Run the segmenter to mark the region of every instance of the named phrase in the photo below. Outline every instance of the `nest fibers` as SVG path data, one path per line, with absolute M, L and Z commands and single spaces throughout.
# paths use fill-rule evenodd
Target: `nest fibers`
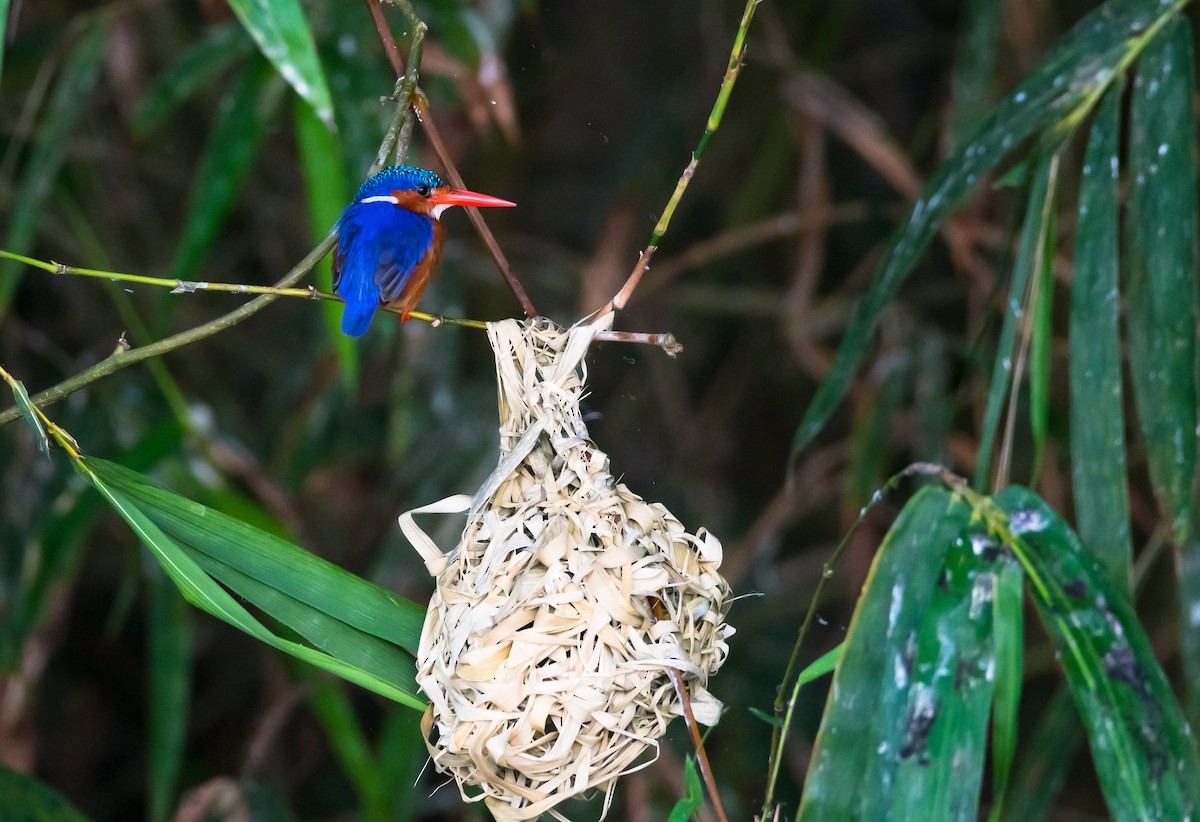
M 681 671 L 698 721 L 714 725 L 721 705 L 704 687 L 727 656 L 729 586 L 717 571 L 723 554 L 719 541 L 703 529 L 691 535 L 663 505 L 645 501 L 611 476 L 608 458 L 590 439 L 579 409 L 586 376 L 584 357 L 598 325 L 577 326 L 565 333 L 538 319 L 520 323 L 512 319 L 487 327 L 498 368 L 501 462 L 474 497 L 457 496 L 403 515 L 401 525 L 437 581 L 419 644 L 417 681 L 431 702 L 421 723 L 433 763 L 454 776 L 465 801 L 484 800 L 497 820 L 528 820 L 547 812 L 564 799 L 596 788 L 607 791 L 605 810 L 617 777 L 647 763 L 639 756 L 652 747 L 681 709 L 667 670 Z M 412 514 L 462 511 L 471 508 L 460 543 L 447 556 L 414 524 Z

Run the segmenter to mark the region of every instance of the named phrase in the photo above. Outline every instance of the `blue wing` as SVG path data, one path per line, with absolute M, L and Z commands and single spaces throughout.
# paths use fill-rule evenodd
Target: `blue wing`
M 388 203 L 354 203 L 346 208 L 339 223 L 339 242 L 334 258 L 334 289 L 346 302 L 342 323 L 343 332 L 351 336 L 360 336 L 366 332 L 380 304 L 391 302 L 399 297 L 414 269 L 428 251 L 433 239 L 433 228 L 431 219 Z

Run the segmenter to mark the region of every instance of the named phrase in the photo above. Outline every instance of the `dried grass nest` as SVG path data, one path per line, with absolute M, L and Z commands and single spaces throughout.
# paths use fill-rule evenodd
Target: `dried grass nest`
M 704 687 L 728 654 L 730 588 L 718 571 L 723 554 L 719 541 L 702 528 L 692 535 L 662 504 L 645 501 L 611 476 L 608 457 L 592 443 L 578 407 L 586 380 L 585 354 L 597 330 L 612 323 L 609 318 L 563 331 L 542 319 L 493 323 L 488 330 L 498 371 L 501 455 L 499 465 L 473 498 L 457 496 L 405 514 L 400 523 L 437 581 L 419 645 L 417 681 L 430 700 L 421 725 L 436 768 L 452 774 L 465 801 L 484 800 L 497 820 L 527 820 L 549 812 L 562 800 L 597 788 L 606 792 L 605 813 L 616 777 L 647 764 L 642 753 L 653 747 L 681 708 L 667 672 L 672 667 L 682 673 L 697 720 L 714 725 L 721 705 Z M 413 514 L 468 510 L 468 521 L 457 546 L 446 555 L 413 523 Z

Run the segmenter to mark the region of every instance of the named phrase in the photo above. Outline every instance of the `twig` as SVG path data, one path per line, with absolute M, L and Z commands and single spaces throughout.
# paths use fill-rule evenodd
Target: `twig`
M 668 228 L 676 208 L 683 194 L 694 175 L 709 140 L 718 129 L 734 85 L 743 65 L 746 48 L 745 38 L 759 0 L 747 0 L 731 52 L 729 62 L 717 98 L 711 111 L 705 129 L 664 210 L 653 231 L 647 247 L 642 251 L 637 263 L 620 291 L 598 312 L 598 316 L 623 309 L 635 290 Z
M 479 209 L 474 207 L 467 207 L 466 211 L 477 232 L 488 248 L 498 269 L 521 306 L 526 317 L 538 316 L 538 312 L 513 272 L 510 265 L 486 223 Z M 446 170 L 452 184 L 457 187 L 464 188 L 465 184 L 448 153 L 439 131 L 429 111 L 427 100 L 419 89 L 415 92 L 414 105 L 417 115 L 432 146 Z
M 720 822 L 729 822 L 718 791 L 715 779 L 691 704 L 690 698 L 680 669 L 668 666 L 667 671 L 680 702 L 684 718 L 696 752 L 697 764 L 715 810 Z M 667 619 L 667 613 L 664 604 L 656 597 L 649 597 L 652 617 L 657 621 Z
M 387 22 L 378 3 L 371 0 L 365 0 L 372 15 L 379 37 L 397 75 L 406 75 L 396 92 L 406 104 L 411 102 L 434 151 L 445 170 L 452 185 L 465 189 L 465 182 L 449 154 L 429 110 L 428 103 L 417 82 L 421 47 L 427 27 L 407 0 L 387 0 L 402 12 L 414 29 L 406 73 Z M 538 312 L 514 273 L 507 259 L 485 221 L 478 208 L 466 207 L 468 217 L 491 254 L 497 268 L 518 301 L 526 317 L 538 316 Z
M 88 369 L 32 397 L 33 404 L 38 407 L 49 405 L 100 379 L 128 366 L 207 338 L 238 324 L 264 309 L 278 298 L 276 294 L 265 293 L 236 309 L 209 322 L 142 347 L 126 349 L 120 346 L 110 356 Z M 332 248 L 336 235 L 332 232 L 276 283 L 276 288 L 286 288 L 298 281 L 314 267 Z M 19 417 L 19 410 L 14 407 L 0 413 L 0 426 Z

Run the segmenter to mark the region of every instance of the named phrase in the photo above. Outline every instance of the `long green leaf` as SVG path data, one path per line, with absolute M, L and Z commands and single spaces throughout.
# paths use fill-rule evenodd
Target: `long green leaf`
M 348 183 L 333 134 L 318 118 L 311 106 L 301 103 L 295 107 L 296 134 L 303 169 L 311 233 L 314 243 L 321 241 L 338 220 L 343 206 L 349 199 Z M 357 383 L 358 349 L 353 340 L 341 331 L 342 305 L 336 302 L 322 302 L 321 309 L 327 339 L 334 349 L 346 386 L 353 386 Z M 316 280 L 319 287 L 327 292 L 332 291 L 332 255 L 327 255 L 316 266 Z
M 1191 105 L 1195 91 L 1191 29 L 1183 19 L 1175 21 L 1146 51 L 1139 63 L 1131 101 L 1129 150 L 1130 182 L 1126 228 L 1128 324 L 1131 375 L 1151 478 L 1178 537 L 1185 532 L 1192 502 L 1192 485 L 1196 462 L 1196 388 L 1197 268 L 1196 130 Z
M 1195 71 L 1191 27 L 1181 18 L 1160 36 L 1139 61 L 1130 107 L 1129 180 L 1125 238 L 1127 321 L 1131 379 L 1151 482 L 1182 554 L 1177 589 L 1180 606 L 1180 642 L 1191 718 L 1200 722 L 1200 627 L 1193 615 L 1200 609 L 1200 557 L 1191 532 L 1194 522 L 1194 479 L 1197 462 L 1197 253 L 1196 128 L 1192 106 L 1195 93 Z
M 148 819 L 156 821 L 168 819 L 178 785 L 186 739 L 191 673 L 193 628 L 190 611 L 173 584 L 158 565 L 147 559 L 147 611 L 149 646 L 147 673 L 147 692 L 149 696 L 147 791 Z
M 170 268 L 172 277 L 186 279 L 195 271 L 215 239 L 252 167 L 265 133 L 274 120 L 282 95 L 282 87 L 265 61 L 255 60 L 242 71 L 222 98 L 216 118 L 195 171 L 193 188 L 189 201 L 187 221 Z
M 887 819 L 892 800 L 891 790 L 904 750 L 916 740 L 906 738 L 906 731 L 918 731 L 910 714 L 911 675 L 918 634 L 929 611 L 946 550 L 966 533 L 971 511 L 968 504 L 940 489 L 924 488 L 906 505 L 878 552 L 848 632 L 841 661 L 835 674 L 806 782 L 798 819 Z M 948 765 L 941 760 L 932 767 Z
M 9 383 L 16 405 L 25 421 L 34 432 L 37 438 L 38 448 L 42 454 L 49 456 L 49 440 L 45 429 L 22 382 L 11 377 L 0 368 L 0 372 Z
M 299 634 L 315 647 L 401 688 L 412 693 L 417 692 L 414 657 L 392 644 L 357 629 L 336 618 L 253 578 L 197 550 L 193 557 L 200 567 L 235 593 Z
M 994 444 L 1001 421 L 1002 411 L 1010 390 L 1016 392 L 1019 387 L 1011 384 L 1017 353 L 1017 337 L 1027 305 L 1027 293 L 1029 282 L 1043 266 L 1048 235 L 1048 224 L 1056 193 L 1057 163 L 1055 157 L 1045 157 L 1033 172 L 1019 244 L 1005 306 L 1004 317 L 988 392 L 974 478 L 975 488 L 987 488 Z
M 130 126 L 134 133 L 144 138 L 163 121 L 181 104 L 235 63 L 251 52 L 253 44 L 239 25 L 231 24 L 211 27 L 201 39 L 180 53 L 173 63 L 158 76 L 153 85 L 141 100 L 131 119 Z
M 225 621 L 273 647 L 395 701 L 420 709 L 425 703 L 416 695 L 353 665 L 302 644 L 281 638 L 268 630 L 202 569 L 189 554 L 158 527 L 139 507 L 90 469 L 90 461 L 80 468 L 92 484 L 126 522 L 159 562 L 187 599 L 201 609 Z
M 1003 796 L 1003 804 L 998 817 L 1001 822 L 1025 822 L 1047 818 L 1054 801 L 1060 793 L 1084 739 L 1083 729 L 1069 688 L 1063 685 L 1054 694 L 1039 713 L 1031 737 L 1022 747 L 1007 789 Z
M 1132 557 L 1126 468 L 1118 290 L 1118 194 L 1120 118 L 1123 83 L 1118 83 L 1105 96 L 1093 122 L 1084 160 L 1079 198 L 1069 336 L 1071 462 L 1073 474 L 1076 523 L 1080 536 L 1108 572 L 1110 579 L 1124 591 L 1130 590 Z
M 143 476 L 106 460 L 90 458 L 87 465 L 104 481 L 132 499 L 167 533 L 247 576 L 358 629 L 415 653 L 424 619 L 424 608 L 362 579 L 286 541 L 209 508 L 159 488 Z
M 902 225 L 894 233 L 874 275 L 872 283 L 854 311 L 833 364 L 794 434 L 792 460 L 817 434 L 844 397 L 868 345 L 879 313 L 891 301 L 927 246 L 940 220 L 993 168 L 1029 138 L 1041 135 L 1053 144 L 1090 110 L 1092 104 L 1165 20 L 1185 5 L 1184 0 L 1164 4 L 1158 0 L 1111 0 L 1081 20 L 1024 82 L 998 105 L 974 135 L 940 166 Z
M 333 111 L 329 89 L 317 55 L 314 40 L 299 0 L 229 0 L 230 6 L 258 45 L 264 56 L 274 65 L 280 76 L 290 84 L 300 97 L 312 105 L 321 119 L 332 127 Z
M 1188 726 L 1145 634 L 1125 594 L 1111 585 L 1108 576 L 1062 519 L 1032 491 L 1013 486 L 998 494 L 994 504 L 1008 519 L 997 523 L 995 516 L 985 513 L 1004 546 L 1015 554 L 1025 569 L 1041 619 L 1056 646 L 1070 687 L 1088 732 L 1093 758 L 1110 813 L 1116 820 L 1185 819 L 1200 813 L 1200 763 Z
M 993 720 L 993 809 L 989 819 L 996 820 L 1003 809 L 1018 738 L 1019 708 L 1023 677 L 1024 629 L 1023 599 L 1024 581 L 1020 566 L 1015 561 L 998 562 L 995 577 L 993 608 L 993 638 L 996 662 Z
M 894 778 L 890 808 L 884 819 L 976 820 L 987 745 L 987 728 L 995 682 L 995 653 L 992 633 L 995 578 L 990 567 L 998 553 L 986 551 L 987 541 L 957 537 L 947 546 L 929 545 L 931 553 L 947 548 L 941 574 L 930 600 L 928 613 L 917 635 L 902 746 L 898 751 L 899 765 Z
M 43 118 L 38 124 L 33 148 L 23 173 L 13 209 L 8 218 L 2 247 L 17 254 L 28 251 L 33 241 L 39 216 L 49 197 L 51 189 L 65 158 L 68 142 L 76 132 L 79 119 L 86 110 L 86 100 L 91 95 L 99 75 L 99 66 L 107 39 L 108 26 L 104 15 L 94 15 L 66 62 Z M 9 261 L 0 264 L 0 317 L 2 317 L 21 279 L 21 269 Z

